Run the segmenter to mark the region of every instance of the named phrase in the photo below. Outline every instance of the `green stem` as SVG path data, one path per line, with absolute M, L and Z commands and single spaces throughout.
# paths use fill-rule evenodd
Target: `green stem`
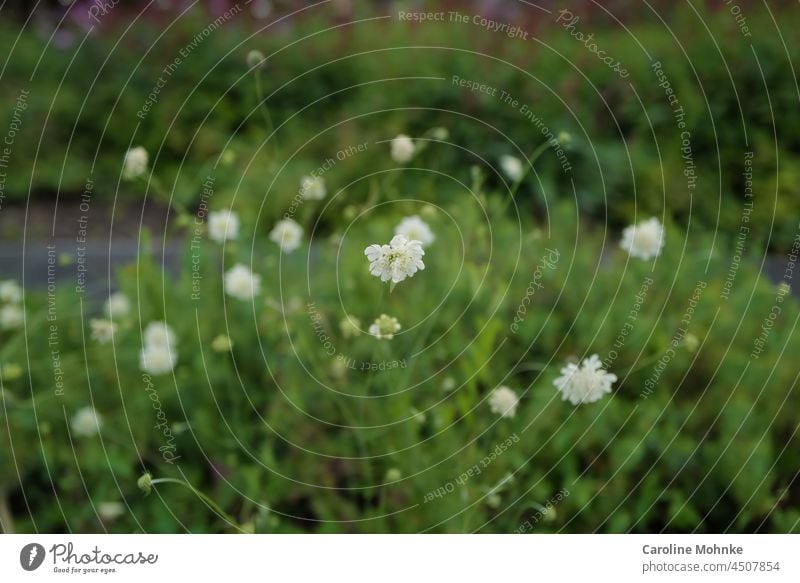
M 174 483 L 185 487 L 192 491 L 195 494 L 215 512 L 218 516 L 239 528 L 238 521 L 225 512 L 217 503 L 208 496 L 187 482 L 186 481 L 172 478 L 159 478 L 157 479 L 153 479 L 151 483 L 153 486 L 160 483 Z
M 274 127 L 269 110 L 264 98 L 261 80 L 261 70 L 257 69 L 255 72 L 256 90 L 259 103 L 259 109 L 261 112 L 267 127 L 268 134 L 271 135 L 274 133 Z M 276 155 L 278 150 L 277 137 L 273 135 L 273 144 Z
M 547 140 L 541 144 L 533 151 L 528 159 L 528 163 L 524 167 L 524 169 L 521 175 L 513 184 L 502 210 L 504 213 L 510 203 L 510 202 L 515 196 L 519 188 L 527 177 L 537 160 L 552 144 L 551 140 Z
M 0 489 L 0 526 L 4 534 L 15 534 L 13 518 L 8 505 L 7 495 L 4 489 Z

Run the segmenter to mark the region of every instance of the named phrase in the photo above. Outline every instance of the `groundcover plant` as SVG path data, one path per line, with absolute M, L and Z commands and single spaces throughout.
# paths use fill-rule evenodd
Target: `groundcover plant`
M 800 528 L 796 296 L 800 225 L 798 88 L 791 59 L 800 17 L 797 6 L 748 5 L 747 18 L 723 5 L 575 2 L 563 9 L 546 2 L 252 2 L 0 4 L 1 94 L 7 108 L 0 134 L 0 522 L 5 533 L 488 533 L 797 532 Z

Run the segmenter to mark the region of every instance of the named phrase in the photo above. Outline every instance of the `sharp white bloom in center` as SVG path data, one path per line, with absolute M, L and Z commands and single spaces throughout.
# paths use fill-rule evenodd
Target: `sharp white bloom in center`
M 369 270 L 372 275 L 379 277 L 383 282 L 390 281 L 394 284 L 401 282 L 408 277 L 412 277 L 417 271 L 425 268 L 422 258 L 425 253 L 419 240 L 410 240 L 402 235 L 395 235 L 387 246 L 374 244 L 369 246 L 365 249 L 365 254 L 370 262 Z
M 225 274 L 224 283 L 225 292 L 232 297 L 243 300 L 251 299 L 260 292 L 261 282 L 261 276 L 253 273 L 248 267 L 242 264 L 237 264 Z
M 664 226 L 654 217 L 639 223 L 635 225 L 631 225 L 624 229 L 622 239 L 620 246 L 632 256 L 647 260 L 659 256 L 665 243 Z
M 594 402 L 602 398 L 606 393 L 610 393 L 612 389 L 611 384 L 617 380 L 617 376 L 607 372 L 602 368 L 602 364 L 596 354 L 583 360 L 580 366 L 573 363 L 568 364 L 561 369 L 561 376 L 554 380 L 554 385 L 562 394 L 564 400 L 568 400 L 574 405 Z

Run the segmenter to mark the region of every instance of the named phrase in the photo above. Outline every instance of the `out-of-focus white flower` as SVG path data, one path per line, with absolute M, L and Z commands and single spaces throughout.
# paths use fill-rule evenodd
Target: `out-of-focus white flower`
M 168 373 L 172 371 L 177 361 L 177 353 L 175 347 L 168 345 L 152 345 L 148 344 L 140 351 L 140 367 L 142 371 L 155 375 L 160 375 Z
M 109 320 L 103 319 L 91 319 L 89 323 L 91 330 L 91 338 L 102 344 L 105 344 L 111 341 L 117 330 L 117 326 Z
M 506 386 L 500 386 L 493 391 L 489 398 L 490 411 L 503 417 L 512 418 L 515 416 L 517 408 L 519 402 L 519 398 L 515 391 Z
M 523 165 L 521 160 L 514 156 L 508 155 L 504 155 L 499 158 L 500 167 L 507 178 L 513 182 L 519 181 L 523 174 Z
M 261 276 L 252 272 L 248 267 L 242 264 L 237 264 L 225 273 L 224 282 L 225 292 L 232 297 L 243 300 L 251 299 L 260 292 L 261 284 Z
M 0 308 L 0 329 L 8 330 L 20 327 L 24 321 L 24 313 L 22 307 L 16 304 L 9 304 Z
M 162 321 L 155 321 L 148 324 L 144 332 L 144 341 L 146 346 L 161 347 L 171 347 L 175 345 L 176 339 L 174 332 L 171 327 Z
M 408 162 L 413 158 L 415 151 L 415 145 L 411 138 L 404 134 L 400 134 L 391 140 L 391 156 L 394 161 L 399 164 L 404 164 Z
M 594 402 L 602 398 L 605 394 L 610 393 L 612 389 L 611 384 L 617 381 L 617 376 L 604 370 L 598 356 L 595 354 L 583 360 L 580 366 L 573 363 L 569 363 L 561 369 L 561 376 L 554 380 L 554 384 L 561 393 L 563 400 L 568 400 L 574 405 Z
M 116 292 L 109 296 L 109 297 L 105 304 L 104 309 L 107 315 L 112 318 L 122 318 L 127 316 L 130 312 L 130 302 L 127 296 L 121 292 Z
M 99 432 L 102 425 L 102 420 L 99 414 L 90 406 L 79 409 L 72 418 L 70 423 L 73 433 L 81 437 L 90 437 L 95 435 Z
M 369 246 L 365 249 L 365 254 L 370 262 L 369 270 L 372 275 L 380 278 L 382 282 L 390 281 L 394 284 L 401 282 L 408 277 L 412 277 L 417 271 L 425 268 L 422 258 L 425 253 L 419 240 L 408 240 L 404 235 L 395 235 L 387 246 L 374 244 Z
M 247 66 L 252 69 L 257 68 L 263 68 L 266 64 L 266 59 L 264 55 L 261 51 L 255 49 L 248 52 L 246 59 Z
M 232 348 L 232 342 L 229 336 L 222 334 L 214 338 L 211 344 L 213 350 L 220 353 L 225 352 L 229 352 Z
M 456 380 L 452 377 L 447 377 L 442 381 L 441 388 L 444 392 L 449 392 L 456 388 Z
M 279 245 L 282 251 L 289 254 L 300 246 L 303 231 L 302 227 L 297 223 L 291 219 L 283 219 L 276 224 L 269 236 L 272 241 Z
M 423 246 L 428 246 L 435 240 L 435 236 L 427 223 L 425 223 L 418 215 L 413 215 L 408 217 L 403 218 L 394 231 L 395 235 L 402 235 L 409 240 L 417 240 L 421 242 Z
M 393 467 L 388 469 L 385 475 L 385 480 L 388 482 L 396 482 L 402 478 L 402 474 L 401 470 L 395 467 Z
M 220 242 L 236 239 L 239 233 L 239 219 L 237 214 L 227 209 L 218 211 L 210 212 L 208 216 L 208 231 L 210 239 Z
M 348 315 L 340 321 L 339 326 L 342 334 L 345 338 L 358 337 L 361 333 L 361 323 L 359 319 L 352 316 Z
M 108 522 L 113 521 L 126 513 L 126 506 L 120 502 L 114 501 L 109 501 L 107 502 L 102 502 L 98 504 L 98 513 L 101 519 Z
M 664 226 L 654 217 L 634 225 L 629 226 L 624 229 L 622 239 L 620 246 L 632 256 L 647 260 L 659 255 L 665 243 Z
M 699 345 L 699 339 L 695 335 L 691 333 L 687 333 L 683 340 L 683 344 L 687 351 L 691 353 L 695 352 Z
M 327 192 L 324 180 L 321 176 L 306 176 L 301 179 L 300 192 L 305 199 L 314 200 L 320 200 L 325 198 Z
M 123 169 L 123 179 L 127 180 L 131 180 L 144 175 L 147 171 L 148 162 L 149 158 L 148 153 L 145 148 L 140 146 L 129 149 L 124 156 Z
M 0 283 L 0 300 L 4 302 L 15 303 L 19 303 L 22 299 L 22 289 L 18 282 L 14 280 L 7 280 Z
M 396 332 L 397 332 L 402 328 L 397 319 L 382 313 L 368 329 L 369 334 L 379 339 L 391 340 Z

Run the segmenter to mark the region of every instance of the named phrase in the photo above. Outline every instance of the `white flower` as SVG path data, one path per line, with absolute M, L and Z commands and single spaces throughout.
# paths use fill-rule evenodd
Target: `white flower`
M 610 393 L 612 389 L 611 384 L 617 381 L 617 376 L 602 369 L 602 364 L 596 354 L 583 360 L 580 366 L 573 363 L 568 364 L 561 369 L 561 376 L 554 380 L 554 385 L 562 394 L 564 400 L 568 400 L 574 405 L 594 402 L 602 398 L 604 394 Z
M 348 314 L 344 319 L 341 320 L 339 326 L 342 334 L 345 338 L 358 337 L 361 333 L 361 323 L 359 319 Z
M 16 280 L 7 280 L 0 283 L 0 300 L 11 303 L 17 303 L 21 301 L 22 297 L 22 289 Z
M 266 65 L 266 59 L 264 55 L 261 51 L 255 49 L 250 51 L 249 51 L 246 57 L 246 62 L 249 68 L 260 68 Z
M 369 334 L 379 339 L 391 340 L 394 336 L 394 334 L 400 330 L 401 326 L 396 318 L 383 314 L 368 328 Z
M 504 172 L 508 179 L 514 182 L 518 181 L 523 175 L 523 166 L 522 162 L 519 158 L 509 155 L 502 155 L 499 161 L 501 169 Z
M 415 151 L 415 145 L 411 138 L 404 134 L 400 134 L 391 140 L 391 156 L 394 161 L 399 164 L 404 164 L 408 162 L 413 158 Z
M 647 260 L 659 255 L 665 243 L 665 235 L 663 225 L 659 222 L 657 218 L 653 217 L 636 225 L 631 225 L 625 228 L 620 246 L 632 256 Z
M 303 231 L 302 227 L 297 223 L 291 219 L 283 219 L 276 224 L 269 236 L 272 241 L 279 245 L 282 251 L 286 253 L 290 253 L 299 247 Z
M 235 298 L 243 300 L 251 299 L 260 292 L 261 282 L 261 276 L 252 272 L 248 267 L 243 264 L 235 264 L 229 271 L 225 273 L 224 280 L 224 287 L 227 294 Z
M 436 239 L 429 226 L 418 215 L 413 215 L 402 219 L 396 227 L 394 231 L 395 235 L 403 235 L 409 240 L 417 240 L 421 242 L 423 246 L 428 246 Z
M 212 340 L 211 346 L 214 351 L 222 353 L 231 351 L 233 344 L 229 336 L 221 334 L 216 337 Z
M 98 514 L 102 520 L 109 522 L 114 520 L 126 513 L 126 506 L 120 502 L 114 501 L 110 501 L 108 502 L 100 502 L 98 505 Z
M 514 418 L 519 401 L 518 395 L 513 390 L 506 386 L 500 386 L 493 391 L 489 398 L 490 411 L 503 417 Z
M 9 304 L 0 308 L 0 329 L 8 330 L 20 327 L 23 323 L 24 319 L 24 313 L 21 307 L 16 304 Z
M 209 213 L 208 220 L 208 229 L 209 237 L 213 240 L 219 242 L 236 239 L 239 233 L 239 219 L 236 213 L 226 209 Z
M 417 271 L 425 268 L 422 258 L 425 253 L 419 240 L 408 240 L 404 235 L 395 235 L 388 245 L 371 245 L 365 249 L 365 254 L 370 262 L 369 270 L 372 275 L 379 277 L 383 282 L 390 281 L 394 284 L 401 282 L 408 277 L 412 277 Z
M 143 175 L 147 172 L 148 160 L 149 157 L 146 149 L 140 146 L 131 149 L 126 152 L 123 165 L 123 179 L 127 180 L 131 180 Z
M 121 318 L 127 316 L 130 312 L 130 301 L 124 293 L 120 292 L 116 292 L 109 297 L 104 306 L 105 311 L 109 317 L 114 318 L 114 317 Z
M 76 435 L 83 437 L 90 437 L 99 433 L 102 423 L 102 419 L 91 406 L 79 409 L 71 420 L 71 428 Z
M 164 345 L 148 344 L 140 351 L 140 366 L 141 370 L 150 374 L 159 375 L 168 373 L 172 371 L 177 361 L 177 353 L 174 347 L 170 345 Z
M 300 193 L 305 199 L 316 200 L 320 200 L 325 198 L 327 192 L 324 180 L 321 176 L 306 176 L 301 179 Z
M 111 341 L 117 330 L 117 326 L 109 320 L 101 319 L 91 319 L 89 323 L 91 328 L 91 338 L 102 344 L 105 344 Z
M 176 342 L 174 331 L 164 321 L 155 321 L 148 324 L 144 332 L 144 342 L 147 347 L 174 347 Z

